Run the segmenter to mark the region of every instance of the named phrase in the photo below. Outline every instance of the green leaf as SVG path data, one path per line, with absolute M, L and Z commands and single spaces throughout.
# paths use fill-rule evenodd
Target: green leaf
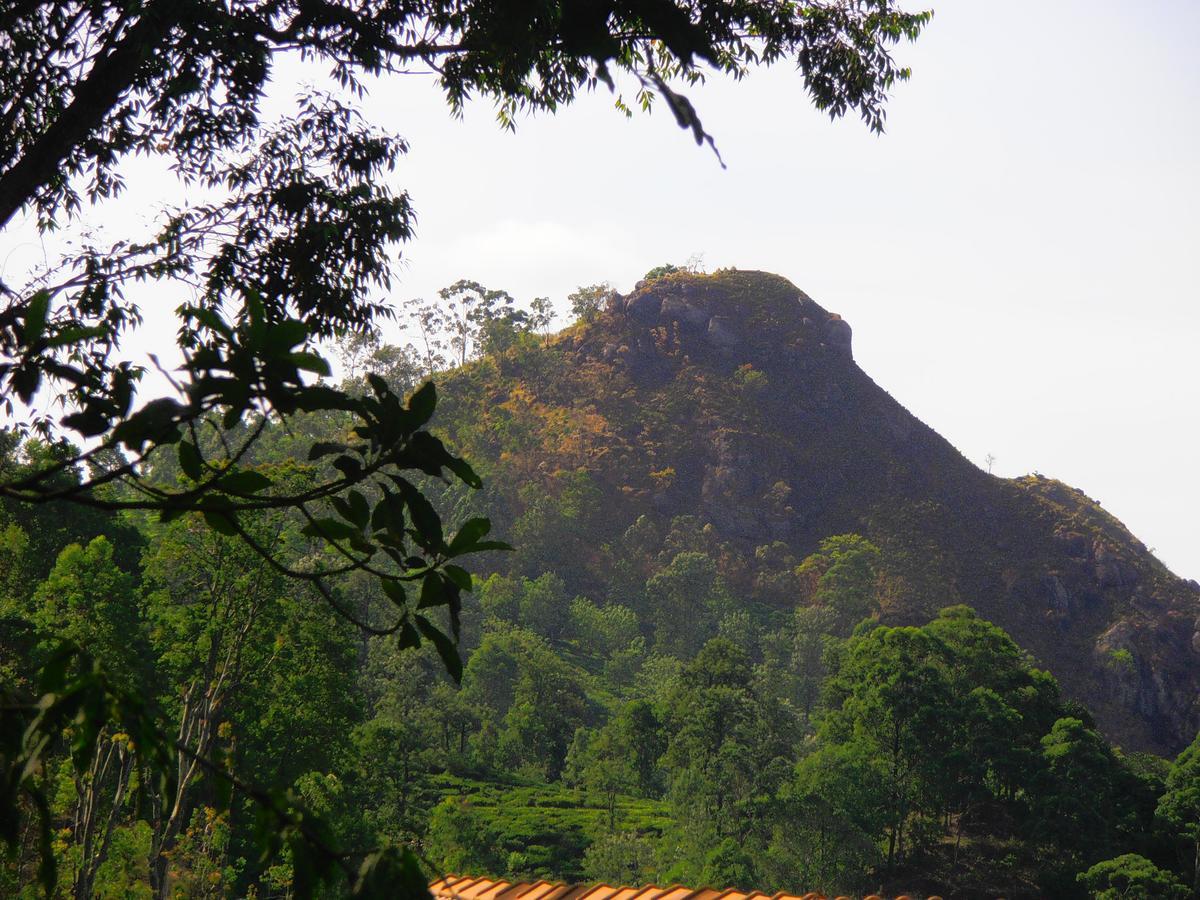
M 439 552 L 445 549 L 441 521 L 434 508 L 419 490 L 402 478 L 391 476 L 397 485 L 409 510 L 412 523 L 414 540 L 422 547 L 435 552 Z
M 188 440 L 181 440 L 178 447 L 178 456 L 180 467 L 184 474 L 193 481 L 199 481 L 202 475 L 203 465 L 202 459 L 196 446 Z
M 344 540 L 358 535 L 358 530 L 341 520 L 330 517 L 322 517 L 307 525 L 300 532 L 308 536 L 322 538 L 328 540 Z
M 392 579 L 383 579 L 380 583 L 385 593 L 388 597 L 397 607 L 404 608 L 407 604 L 407 595 L 403 586 L 399 581 Z
M 401 536 L 404 528 L 404 509 L 402 500 L 397 496 L 393 494 L 384 486 L 380 485 L 383 492 L 382 498 L 377 502 L 371 518 L 371 527 L 374 532 L 389 531 L 394 532 L 397 536 Z
M 452 564 L 448 564 L 443 567 L 442 571 L 448 578 L 462 590 L 469 592 L 473 590 L 473 579 L 469 572 L 462 568 Z
M 213 510 L 204 510 L 203 515 L 206 522 L 213 530 L 222 535 L 229 536 L 234 536 L 238 534 L 232 514 Z
M 407 847 L 387 846 L 367 856 L 360 867 L 352 891 L 352 896 L 361 900 L 390 900 L 400 897 L 422 900 L 430 895 L 427 879 L 413 851 Z
M 405 424 L 407 432 L 412 433 L 427 423 L 432 417 L 436 408 L 437 398 L 436 390 L 433 381 L 428 381 L 412 394 L 407 403 L 407 407 L 412 418 Z
M 295 319 L 289 319 L 274 324 L 269 328 L 263 340 L 263 345 L 269 354 L 275 355 L 280 354 L 302 343 L 308 335 L 309 331 L 307 324 Z M 302 354 L 291 354 L 294 356 Z
M 238 471 L 222 477 L 219 483 L 220 489 L 236 494 L 254 494 L 271 487 L 273 483 L 270 478 L 256 471 Z
M 444 583 L 437 572 L 429 572 L 423 577 L 420 597 L 417 608 L 422 609 L 446 605 L 448 601 Z
M 420 647 L 420 635 L 414 627 L 411 621 L 406 619 L 402 625 L 398 633 L 398 645 L 400 649 L 408 649 Z
M 371 510 L 369 505 L 362 493 L 356 490 L 350 490 L 347 496 L 352 514 L 352 521 L 362 529 L 366 528 L 370 520 L 371 514 Z
M 161 444 L 173 443 L 179 439 L 177 420 L 187 417 L 187 408 L 172 398 L 160 398 L 151 401 L 113 429 L 112 439 L 125 444 L 130 449 L 140 450 L 146 442 L 151 441 Z
M 46 344 L 47 348 L 56 348 L 102 337 L 108 335 L 108 329 L 102 326 L 90 326 L 88 327 L 75 327 L 63 329 L 47 340 Z
M 30 364 L 16 367 L 9 376 L 15 391 L 22 402 L 28 404 L 40 385 L 42 373 L 42 369 L 39 365 Z
M 233 781 L 228 778 L 217 777 L 211 780 L 213 795 L 213 802 L 216 809 L 220 812 L 227 812 L 230 807 L 233 795 Z
M 383 397 L 391 393 L 390 388 L 385 379 L 374 373 L 367 373 L 366 378 L 368 382 L 377 396 Z
M 35 292 L 30 299 L 27 307 L 23 325 L 23 341 L 26 346 L 30 346 L 38 340 L 44 332 L 47 323 L 51 298 L 49 292 L 45 289 Z
M 363 468 L 361 462 L 348 454 L 344 454 L 334 459 L 331 465 L 336 469 L 349 481 L 356 481 L 361 477 Z
M 216 311 L 208 308 L 190 306 L 181 310 L 184 315 L 195 319 L 208 328 L 219 333 L 227 338 L 232 337 L 232 330 Z
M 295 400 L 298 408 L 305 411 L 314 411 L 338 409 L 348 411 L 356 411 L 359 407 L 358 401 L 343 392 L 324 384 L 316 384 L 307 386 L 296 392 Z
M 460 528 L 449 544 L 449 551 L 452 555 L 456 555 L 467 552 L 484 536 L 490 531 L 491 525 L 490 520 L 484 517 L 477 517 L 469 520 Z
M 288 360 L 299 369 L 312 372 L 319 375 L 328 376 L 332 375 L 332 370 L 328 362 L 318 354 L 310 352 L 296 352 L 288 355 Z
M 85 437 L 92 437 L 105 433 L 111 424 L 111 419 L 97 408 L 91 407 L 86 409 L 63 417 L 62 424 L 78 432 Z
M 318 441 L 313 444 L 310 449 L 307 457 L 310 462 L 333 453 L 343 452 L 347 449 L 346 445 L 338 442 Z
M 57 879 L 57 865 L 53 837 L 53 818 L 44 791 L 37 788 L 30 792 L 38 813 L 38 831 L 39 853 L 38 880 L 44 890 L 47 897 L 54 896 Z
M 447 670 L 456 683 L 461 682 L 463 665 L 455 642 L 430 622 L 424 616 L 416 615 L 415 620 L 420 633 L 433 643 Z
M 447 453 L 447 458 L 443 461 L 445 466 L 462 481 L 470 487 L 477 489 L 482 488 L 483 481 L 467 461 L 452 454 Z
M 501 541 L 482 541 L 471 546 L 466 552 L 472 553 L 476 553 L 488 551 L 512 551 L 515 549 L 511 544 Z
M 348 501 L 340 497 L 335 497 L 330 498 L 330 503 L 341 518 L 355 527 L 356 532 L 362 530 L 364 525 L 358 521 L 357 513 Z

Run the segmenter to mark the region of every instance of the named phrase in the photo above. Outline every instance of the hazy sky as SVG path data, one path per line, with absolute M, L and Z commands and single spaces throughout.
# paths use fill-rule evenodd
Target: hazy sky
M 430 78 L 414 75 L 377 83 L 366 104 L 371 118 L 412 142 L 395 184 L 410 191 L 418 211 L 418 238 L 407 247 L 396 300 L 426 295 L 464 276 L 524 299 L 545 295 L 559 301 L 576 286 L 603 280 L 627 291 L 649 267 L 702 254 L 705 268 L 730 266 L 779 272 L 854 327 L 856 361 L 875 381 L 978 464 L 993 453 L 997 475 L 1041 472 L 1079 487 L 1119 517 L 1179 575 L 1200 578 L 1200 376 L 1200 53 L 1200 1 L 947 0 L 917 44 L 897 49 L 914 78 L 894 92 L 886 136 L 873 136 L 858 120 L 833 123 L 810 108 L 796 73 L 783 66 L 738 83 L 716 82 L 689 94 L 729 168 L 675 127 L 666 109 L 626 121 L 604 90 L 553 116 L 523 121 L 514 135 L 497 129 L 490 105 L 474 105 L 462 121 L 451 120 Z M 162 194 L 161 179 L 142 162 L 122 215 L 146 217 Z M 0 236 L 0 260 L 10 272 L 42 252 L 28 231 Z M 279 91 L 291 94 L 290 70 L 279 70 Z

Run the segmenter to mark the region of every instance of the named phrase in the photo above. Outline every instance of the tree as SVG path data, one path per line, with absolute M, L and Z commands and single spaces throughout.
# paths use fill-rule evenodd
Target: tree
M 429 853 L 433 861 L 445 872 L 498 873 L 502 868 L 496 852 L 496 836 L 466 799 L 447 798 L 435 807 L 431 815 L 429 834 Z
M 552 303 L 547 297 L 537 297 L 530 302 L 529 319 L 530 329 L 548 338 L 555 315 Z
M 646 272 L 642 280 L 647 281 L 651 281 L 684 271 L 681 267 L 668 263 L 654 267 Z
M 567 297 L 572 313 L 576 319 L 585 323 L 592 323 L 598 318 L 604 304 L 613 291 L 612 287 L 607 283 L 600 283 L 592 285 L 579 287 Z
M 578 727 L 588 723 L 592 717 L 592 709 L 579 673 L 555 654 L 544 639 L 528 631 L 515 629 L 488 634 L 468 662 L 463 682 L 465 696 L 480 709 L 481 716 L 495 729 L 498 755 L 510 769 L 526 769 L 528 774 L 553 781 L 561 773 L 570 741 Z
M 622 885 L 639 886 L 648 882 L 652 876 L 653 870 L 654 847 L 651 841 L 635 832 L 603 833 L 588 846 L 583 859 L 584 872 L 588 880 Z
M 686 658 L 696 653 L 713 632 L 715 624 L 730 607 L 731 599 L 712 559 L 703 553 L 683 552 L 674 557 L 669 564 L 651 577 L 646 584 L 646 595 L 654 628 L 655 647 L 658 651 Z
M 943 645 L 923 629 L 910 627 L 884 628 L 880 626 L 850 642 L 844 662 L 830 691 L 837 700 L 822 725 L 822 736 L 831 743 L 862 743 L 862 752 L 878 761 L 884 772 L 884 792 L 880 813 L 887 837 L 886 864 L 890 867 L 905 855 L 905 838 L 910 832 L 910 817 L 939 794 L 938 775 L 949 742 L 942 736 L 957 729 L 950 683 L 945 669 Z M 931 746 L 931 736 L 940 738 Z
M 590 655 L 608 660 L 616 654 L 629 649 L 631 645 L 641 637 L 637 615 L 629 608 L 619 604 L 612 604 L 600 607 L 583 597 L 576 597 L 570 604 L 571 628 L 582 650 Z
M 621 729 L 610 724 L 593 732 L 584 728 L 578 729 L 568 753 L 565 779 L 603 798 L 608 817 L 608 832 L 616 832 L 616 801 L 619 794 L 628 793 L 636 786 L 637 777 L 633 767 L 633 749 L 626 743 Z
M 1057 684 L 1048 674 L 1032 668 L 1026 655 L 1002 629 L 978 616 L 970 607 L 959 605 L 941 610 L 936 618 L 924 628 L 945 647 L 947 671 L 956 698 L 961 723 L 954 755 L 947 769 L 947 802 L 964 813 L 958 820 L 961 828 L 973 804 L 994 798 L 1008 800 L 1033 787 L 1043 753 L 1040 741 L 1062 713 Z
M 1200 896 L 1200 733 L 1179 756 L 1172 765 L 1167 777 L 1166 791 L 1159 800 L 1157 815 L 1166 821 L 1177 834 L 1191 842 L 1193 849 L 1193 892 Z
M 561 638 L 569 620 L 570 610 L 562 578 L 552 573 L 547 573 L 535 579 L 522 579 L 522 591 L 518 603 L 518 615 L 521 624 L 552 640 Z
M 665 837 L 672 848 L 673 863 L 664 876 L 671 880 L 696 881 L 723 870 L 728 876 L 745 871 L 739 855 L 727 852 L 713 853 L 729 837 L 744 845 L 763 846 L 768 837 L 772 799 L 790 773 L 792 748 L 796 735 L 791 712 L 757 688 L 747 650 L 722 638 L 712 638 L 686 667 L 667 704 L 666 729 L 670 735 L 663 761 L 669 778 L 668 797 L 673 811 L 672 824 Z
M 863 743 L 829 744 L 802 759 L 796 766 L 794 777 L 782 793 L 787 817 L 776 827 L 772 842 L 772 856 L 781 862 L 791 879 L 798 883 L 819 885 L 826 889 L 854 887 L 861 875 L 882 861 L 879 846 L 884 834 L 883 821 L 878 814 L 879 798 L 884 795 L 887 774 L 877 760 L 871 758 Z
M 239 538 L 287 575 L 312 585 L 336 608 L 327 580 L 347 567 L 378 576 L 399 609 L 388 627 L 407 647 L 429 639 L 456 672 L 453 638 L 405 603 L 406 584 L 420 580 L 421 606 L 449 606 L 452 633 L 467 575 L 447 560 L 485 547 L 486 522 L 475 520 L 448 541 L 424 495 L 403 473 L 451 474 L 476 487 L 479 477 L 425 430 L 437 398 L 429 387 L 405 404 L 383 379 L 368 379 L 373 394 L 361 398 L 311 380 L 330 371 L 312 343 L 344 331 L 364 330 L 392 312 L 377 296 L 391 281 L 393 248 L 412 234 L 413 213 L 407 194 L 390 191 L 384 178 L 407 148 L 402 141 L 369 127 L 349 102 L 329 92 L 306 92 L 280 122 L 264 121 L 260 111 L 276 58 L 292 52 L 326 64 L 349 95 L 362 91 L 363 78 L 422 66 L 437 74 L 452 110 L 477 93 L 494 99 L 507 126 L 521 109 L 554 111 L 597 84 L 629 80 L 642 107 L 658 96 L 698 142 L 714 143 L 678 86 L 700 81 L 707 66 L 738 78 L 751 66 L 795 59 L 812 102 L 835 117 L 855 110 L 873 130 L 882 130 L 887 90 L 909 75 L 890 55 L 898 40 L 915 38 L 930 15 L 902 13 L 888 0 L 844 4 L 650 0 L 592 5 L 324 0 L 309 2 L 170 0 L 33 1 L 0 10 L 0 229 L 29 208 L 45 230 L 65 226 L 82 209 L 121 192 L 124 162 L 135 154 L 162 155 L 209 200 L 168 211 L 152 238 L 72 251 L 26 284 L 0 284 L 0 392 L 24 431 L 59 441 L 72 430 L 89 443 L 52 464 L 1 482 L 0 494 L 20 502 L 147 510 L 171 518 L 196 510 L 215 531 Z M 43 733 L 92 691 L 92 704 L 134 719 L 145 713 L 79 657 L 75 666 L 48 670 L 42 687 L 66 706 L 38 710 L 37 697 L 6 704 L 0 799 L 0 834 L 12 845 L 20 832 L 18 797 L 33 795 Z M 334 455 L 320 483 L 298 492 L 284 490 L 265 475 L 237 469 L 270 422 L 318 411 L 344 413 L 360 444 L 313 447 L 313 456 Z M 142 318 L 124 289 L 140 279 L 158 282 L 160 294 L 179 296 L 180 370 L 170 376 L 176 396 L 147 399 L 138 391 L 150 354 L 115 363 Z M 342 561 L 332 568 L 288 568 L 255 542 L 242 517 L 261 509 L 286 509 L 306 518 L 311 537 L 326 542 Z M 417 891 L 416 861 L 377 853 L 365 865 L 327 847 L 308 856 L 314 878 L 342 870 L 357 890 L 400 883 Z M 316 831 L 263 796 L 296 849 L 318 841 Z M 177 487 L 153 480 L 154 462 L 173 454 L 190 482 Z M 175 752 L 161 734 L 137 727 L 165 756 Z M 305 895 L 313 885 L 298 857 L 296 891 Z M 59 475 L 86 469 L 77 484 L 62 486 Z
M 1117 764 L 1111 750 L 1098 733 L 1077 718 L 1065 717 L 1055 722 L 1053 728 L 1042 740 L 1043 755 L 1047 768 L 1048 783 L 1038 796 L 1047 833 L 1058 843 L 1072 849 L 1090 850 L 1109 837 L 1108 825 L 1114 817 L 1116 804 L 1114 777 Z
M 811 596 L 814 603 L 830 608 L 837 615 L 843 633 L 878 609 L 876 594 L 876 575 L 881 555 L 879 549 L 859 535 L 848 534 L 831 537 L 822 541 L 818 552 L 806 558 L 796 570 L 797 576 L 803 581 L 816 582 Z
M 112 545 L 105 536 L 94 538 L 85 548 L 72 543 L 60 553 L 54 568 L 33 595 L 29 617 L 48 641 L 63 637 L 85 647 L 129 690 L 140 689 L 145 646 L 145 638 L 132 578 L 114 565 Z
M 112 547 L 103 535 L 83 547 L 73 543 L 63 550 L 50 574 L 34 594 L 29 617 L 48 643 L 57 635 L 87 647 L 123 689 L 131 691 L 146 688 L 146 636 L 135 598 L 133 580 L 114 565 Z M 71 787 L 70 820 L 77 857 L 73 862 L 72 897 L 85 900 L 93 895 L 99 871 L 108 859 L 129 794 L 135 761 L 129 737 L 115 728 L 102 728 L 92 748 L 78 758 Z M 72 736 L 85 730 L 76 726 Z
M 1188 889 L 1170 872 L 1159 868 L 1146 858 L 1136 854 L 1126 854 L 1097 863 L 1078 876 L 1078 880 L 1095 900 L 1121 900 L 1137 898 L 1171 898 L 1175 900 L 1184 900 L 1188 895 Z
M 790 672 L 794 678 L 795 700 L 806 724 L 810 721 L 819 699 L 822 686 L 828 674 L 827 660 L 832 647 L 838 642 L 833 636 L 836 624 L 836 618 L 832 611 L 821 607 L 797 606 L 792 621 L 790 656 Z

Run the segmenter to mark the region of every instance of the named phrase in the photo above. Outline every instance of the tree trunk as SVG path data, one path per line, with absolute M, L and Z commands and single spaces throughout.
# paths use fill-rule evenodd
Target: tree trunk
M 72 885 L 72 895 L 78 900 L 90 900 L 93 894 L 95 876 L 107 857 L 112 835 L 120 816 L 132 768 L 132 756 L 120 745 L 102 737 L 98 742 L 86 786 L 77 786 L 80 796 L 75 825 L 75 839 L 80 848 L 79 862 Z M 102 832 L 97 834 L 106 785 L 114 758 L 117 764 L 116 779 L 112 786 L 113 795 Z

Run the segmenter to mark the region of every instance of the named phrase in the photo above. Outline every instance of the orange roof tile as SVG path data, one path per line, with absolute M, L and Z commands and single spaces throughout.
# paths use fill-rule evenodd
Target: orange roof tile
M 542 900 L 562 885 L 544 881 L 539 881 L 532 884 L 528 890 L 519 895 L 522 900 Z
M 593 886 L 584 894 L 580 898 L 580 900 L 611 900 L 622 889 L 604 883 L 600 883 Z
M 657 900 L 667 889 L 652 884 L 644 886 L 639 889 L 630 889 L 636 891 L 628 897 L 618 895 L 621 900 Z
M 800 895 L 783 892 L 768 895 L 760 891 L 747 891 L 731 888 L 721 890 L 707 887 L 694 889 L 678 884 L 662 887 L 657 885 L 631 886 L 616 886 L 604 883 L 590 884 L 571 884 L 541 880 L 533 882 L 514 882 L 467 876 L 447 875 L 430 883 L 430 892 L 435 900 L 804 900 L 811 897 L 825 897 L 818 892 Z M 883 900 L 874 894 L 862 900 Z M 839 896 L 838 900 L 850 900 Z
M 580 900 L 581 897 L 589 892 L 591 886 L 584 884 L 566 885 L 562 892 L 549 895 L 545 900 Z
M 477 900 L 484 894 L 492 890 L 498 883 L 490 879 L 479 879 L 469 886 L 464 888 L 459 888 L 456 884 L 455 893 L 463 900 Z

